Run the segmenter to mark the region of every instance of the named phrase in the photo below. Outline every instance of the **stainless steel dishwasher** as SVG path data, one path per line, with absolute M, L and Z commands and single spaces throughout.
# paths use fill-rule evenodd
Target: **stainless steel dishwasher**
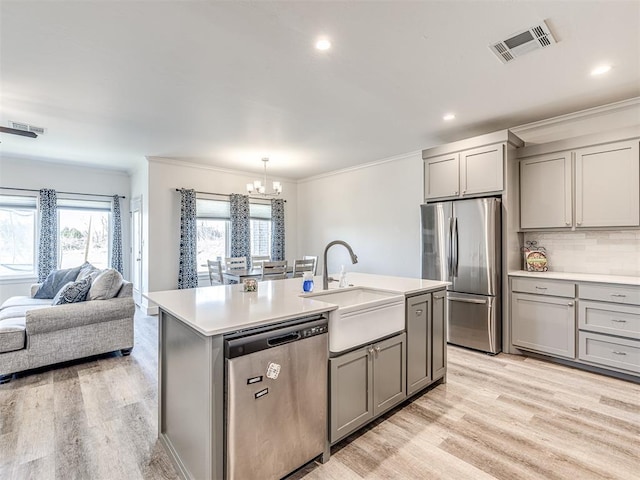
M 327 438 L 327 407 L 328 321 L 326 315 L 318 315 L 290 322 L 277 328 L 259 329 L 225 336 L 226 376 L 226 476 L 227 480 L 279 479 L 323 453 Z

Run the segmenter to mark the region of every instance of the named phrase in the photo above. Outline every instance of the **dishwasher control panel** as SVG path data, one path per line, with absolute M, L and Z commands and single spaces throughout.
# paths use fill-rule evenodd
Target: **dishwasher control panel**
M 324 315 L 311 316 L 302 320 L 274 327 L 260 328 L 253 330 L 242 332 L 237 332 L 231 335 L 225 336 L 225 357 L 229 359 L 253 353 L 270 348 L 272 348 L 294 342 L 304 340 L 311 337 L 328 333 L 328 318 Z
M 313 326 L 315 327 L 308 328 L 301 330 L 300 334 L 302 338 L 305 338 L 325 333 L 329 332 L 328 331 L 328 327 L 325 323 L 325 325 Z

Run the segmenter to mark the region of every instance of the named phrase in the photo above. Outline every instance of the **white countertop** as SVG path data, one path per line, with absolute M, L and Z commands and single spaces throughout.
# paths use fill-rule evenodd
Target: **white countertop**
M 243 284 L 199 287 L 194 289 L 174 290 L 147 293 L 144 296 L 164 310 L 182 321 L 204 335 L 218 335 L 244 329 L 334 310 L 336 305 L 309 298 L 302 297 L 302 278 L 258 282 L 258 292 L 243 292 Z M 449 284 L 445 282 L 410 278 L 347 272 L 347 280 L 349 285 L 373 288 L 406 295 L 411 295 L 445 288 Z M 315 292 L 322 289 L 322 276 L 314 276 Z M 337 289 L 337 283 L 330 283 L 330 289 Z
M 640 286 L 640 277 L 596 274 L 561 272 L 529 272 L 521 270 L 517 271 L 510 271 L 509 276 L 540 278 L 561 280 L 585 282 L 603 283 Z

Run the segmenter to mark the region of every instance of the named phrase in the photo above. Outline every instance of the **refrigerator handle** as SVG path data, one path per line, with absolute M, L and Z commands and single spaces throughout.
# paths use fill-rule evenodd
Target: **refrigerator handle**
M 454 218 L 450 216 L 449 221 L 448 250 L 447 263 L 448 277 L 450 278 L 454 275 L 453 268 L 453 226 Z
M 453 221 L 452 246 L 452 272 L 453 276 L 458 276 L 458 230 L 457 217 L 453 217 Z

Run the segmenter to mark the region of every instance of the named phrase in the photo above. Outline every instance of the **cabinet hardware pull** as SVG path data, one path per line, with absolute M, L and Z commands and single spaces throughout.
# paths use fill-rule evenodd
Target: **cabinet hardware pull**
M 416 315 L 417 316 L 421 316 L 423 312 L 423 310 L 421 309 L 419 309 L 415 311 Z
M 572 307 L 574 306 L 574 303 L 572 302 L 570 302 L 566 305 Z
M 626 354 L 626 352 L 612 351 L 613 354 L 625 356 Z
M 576 225 L 581 225 L 582 222 L 576 222 Z
M 627 296 L 624 294 L 611 294 L 611 296 L 616 297 L 624 298 Z
M 379 354 L 381 350 L 382 349 L 378 346 L 377 345 L 374 349 L 377 354 Z
M 571 222 L 565 222 L 567 226 L 570 226 L 571 224 Z
M 625 320 L 616 319 L 612 319 L 612 322 L 621 323 L 627 323 L 627 321 Z
M 548 288 L 546 287 L 542 287 L 536 286 L 535 288 L 539 290 L 545 290 Z
M 454 195 L 458 195 L 459 193 L 460 192 L 456 191 L 455 190 Z
M 373 355 L 374 350 L 373 347 L 369 347 L 368 349 L 368 353 L 371 355 Z

